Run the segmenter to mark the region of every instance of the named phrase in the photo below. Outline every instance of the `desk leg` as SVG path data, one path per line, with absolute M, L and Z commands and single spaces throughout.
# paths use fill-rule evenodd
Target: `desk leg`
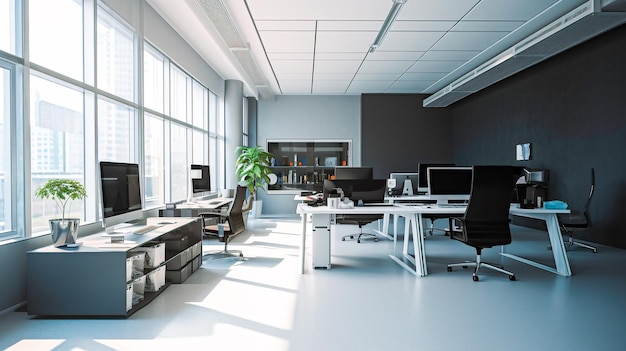
M 301 214 L 301 228 L 302 232 L 301 233 L 300 254 L 300 273 L 304 275 L 305 259 L 305 251 L 307 228 L 306 229 L 307 221 L 307 214 Z
M 557 272 L 561 275 L 566 276 L 571 276 L 571 271 L 564 244 L 558 221 L 557 214 L 549 214 L 546 219 L 546 223 L 551 245 L 556 267 Z
M 502 250 L 501 255 L 533 266 L 550 272 L 564 276 L 571 276 L 571 270 L 564 245 L 556 214 L 551 214 L 527 216 L 531 218 L 542 219 L 546 222 L 549 237 L 552 247 L 553 257 L 554 257 L 556 269 L 549 266 L 514 255 L 506 252 L 505 246 L 502 246 Z
M 421 220 L 419 214 L 412 214 L 407 216 L 403 216 L 405 219 L 405 228 L 403 238 L 403 249 L 402 258 L 396 256 L 394 240 L 394 253 L 390 257 L 401 266 L 417 276 L 424 276 L 427 274 L 425 260 L 423 238 L 422 227 L 419 223 Z M 412 235 L 415 257 L 411 256 L 408 251 L 410 235 Z M 405 260 L 410 262 L 415 268 L 406 263 Z M 394 234 L 394 238 L 396 238 L 397 234 Z

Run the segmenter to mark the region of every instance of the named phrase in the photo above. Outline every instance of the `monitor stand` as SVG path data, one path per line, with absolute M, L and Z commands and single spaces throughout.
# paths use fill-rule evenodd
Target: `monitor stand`
M 413 192 L 412 181 L 409 179 L 405 179 L 404 182 L 403 186 L 402 195 L 406 195 L 410 196 L 414 195 Z

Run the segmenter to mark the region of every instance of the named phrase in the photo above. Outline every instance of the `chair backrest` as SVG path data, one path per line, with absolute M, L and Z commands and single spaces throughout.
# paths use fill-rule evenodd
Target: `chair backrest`
M 512 175 L 514 171 L 511 166 L 473 166 L 472 185 L 470 198 L 464 218 L 465 225 L 468 232 L 475 230 L 484 232 L 485 230 L 499 232 L 510 240 L 509 214 L 511 197 L 511 190 L 515 184 Z
M 242 208 L 246 196 L 246 192 L 247 188 L 242 186 L 237 186 L 237 188 L 235 191 L 235 196 L 229 207 L 228 212 L 228 221 L 230 227 L 231 235 L 237 234 L 245 230 L 245 222 L 243 218 Z

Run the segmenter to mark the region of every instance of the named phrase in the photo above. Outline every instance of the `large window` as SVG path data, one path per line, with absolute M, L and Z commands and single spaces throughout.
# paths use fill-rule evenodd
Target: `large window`
M 137 162 L 144 177 L 141 183 L 145 209 L 188 199 L 189 165 L 194 163 L 211 165 L 212 189 L 219 190 L 223 169 L 220 165 L 223 153 L 223 121 L 212 121 L 222 116 L 218 109 L 219 99 L 182 66 L 175 65 L 168 56 L 142 37 L 143 33 L 134 29 L 142 22 L 129 23 L 102 0 L 0 0 L 0 237 L 35 236 L 49 233 L 48 219 L 58 218 L 60 212 L 53 201 L 36 198 L 33 193 L 50 178 L 74 179 L 86 185 L 88 196 L 82 201 L 72 201 L 67 216 L 80 219 L 83 225 L 100 220 L 100 205 L 98 161 Z M 133 6 L 133 13 L 143 13 L 144 1 L 131 1 L 126 6 Z M 22 30 L 22 23 L 27 23 L 29 27 Z M 21 57 L 22 51 L 30 54 Z
M 17 26 L 16 22 L 17 16 L 15 5 L 15 0 L 0 0 L 0 50 L 8 52 L 12 54 L 16 54 L 16 30 Z
M 30 128 L 31 186 L 33 190 L 37 188 L 51 178 L 66 178 L 84 182 L 84 108 L 84 93 L 40 76 L 31 75 L 30 105 Z M 48 230 L 47 220 L 57 217 L 60 213 L 53 201 L 37 199 L 33 195 L 31 199 L 32 223 L 32 233 Z M 82 201 L 72 201 L 68 217 L 84 220 L 83 205 Z
M 164 124 L 163 119 L 146 113 L 144 120 L 144 160 L 145 164 L 144 168 L 145 180 L 145 204 L 148 208 L 165 203 L 164 191 L 165 187 L 165 181 L 164 172 L 165 168 L 164 149 Z
M 132 163 L 136 163 L 137 159 L 136 145 L 137 131 L 137 118 L 135 110 L 125 105 L 100 98 L 98 101 L 98 123 L 97 127 L 98 135 L 98 157 L 100 161 L 108 161 Z
M 146 42 L 144 50 L 144 82 L 143 86 L 144 98 L 144 106 L 157 112 L 162 113 L 164 112 L 165 105 L 164 107 L 166 93 L 165 86 L 165 58 L 148 44 Z
M 29 48 L 31 61 L 52 70 L 80 81 L 83 81 L 83 10 L 82 1 L 70 0 L 29 0 L 29 31 L 30 35 Z
M 130 101 L 134 101 L 134 64 L 133 33 L 102 8 L 98 8 L 97 31 L 97 68 L 98 88 L 99 88 Z
M 0 237 L 6 232 L 12 229 L 12 194 L 11 153 L 11 133 L 12 119 L 11 106 L 10 102 L 13 94 L 11 87 L 11 72 L 7 69 L 0 66 L 0 135 L 2 139 L 0 143 Z

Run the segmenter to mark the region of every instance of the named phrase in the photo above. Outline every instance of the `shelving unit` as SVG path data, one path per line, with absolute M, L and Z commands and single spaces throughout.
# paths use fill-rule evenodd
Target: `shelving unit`
M 161 218 L 148 218 L 147 225 L 153 225 L 166 221 L 171 222 L 143 235 L 125 234 L 125 242 L 120 244 L 111 244 L 109 238 L 101 233 L 79 238 L 82 245 L 76 248 L 57 248 L 52 245 L 28 252 L 27 257 L 27 306 L 28 314 L 41 316 L 128 317 L 153 300 L 171 284 L 184 282 L 202 264 L 202 241 L 201 220 L 197 218 Z M 131 226 L 120 231 L 131 231 Z
M 324 179 L 332 178 L 336 167 L 350 166 L 352 162 L 352 140 L 268 140 L 267 149 L 274 157 L 271 169 L 278 179 L 278 183 L 268 186 L 268 193 L 276 192 L 285 193 L 291 192 L 296 193 L 307 190 L 312 191 L 321 191 Z

